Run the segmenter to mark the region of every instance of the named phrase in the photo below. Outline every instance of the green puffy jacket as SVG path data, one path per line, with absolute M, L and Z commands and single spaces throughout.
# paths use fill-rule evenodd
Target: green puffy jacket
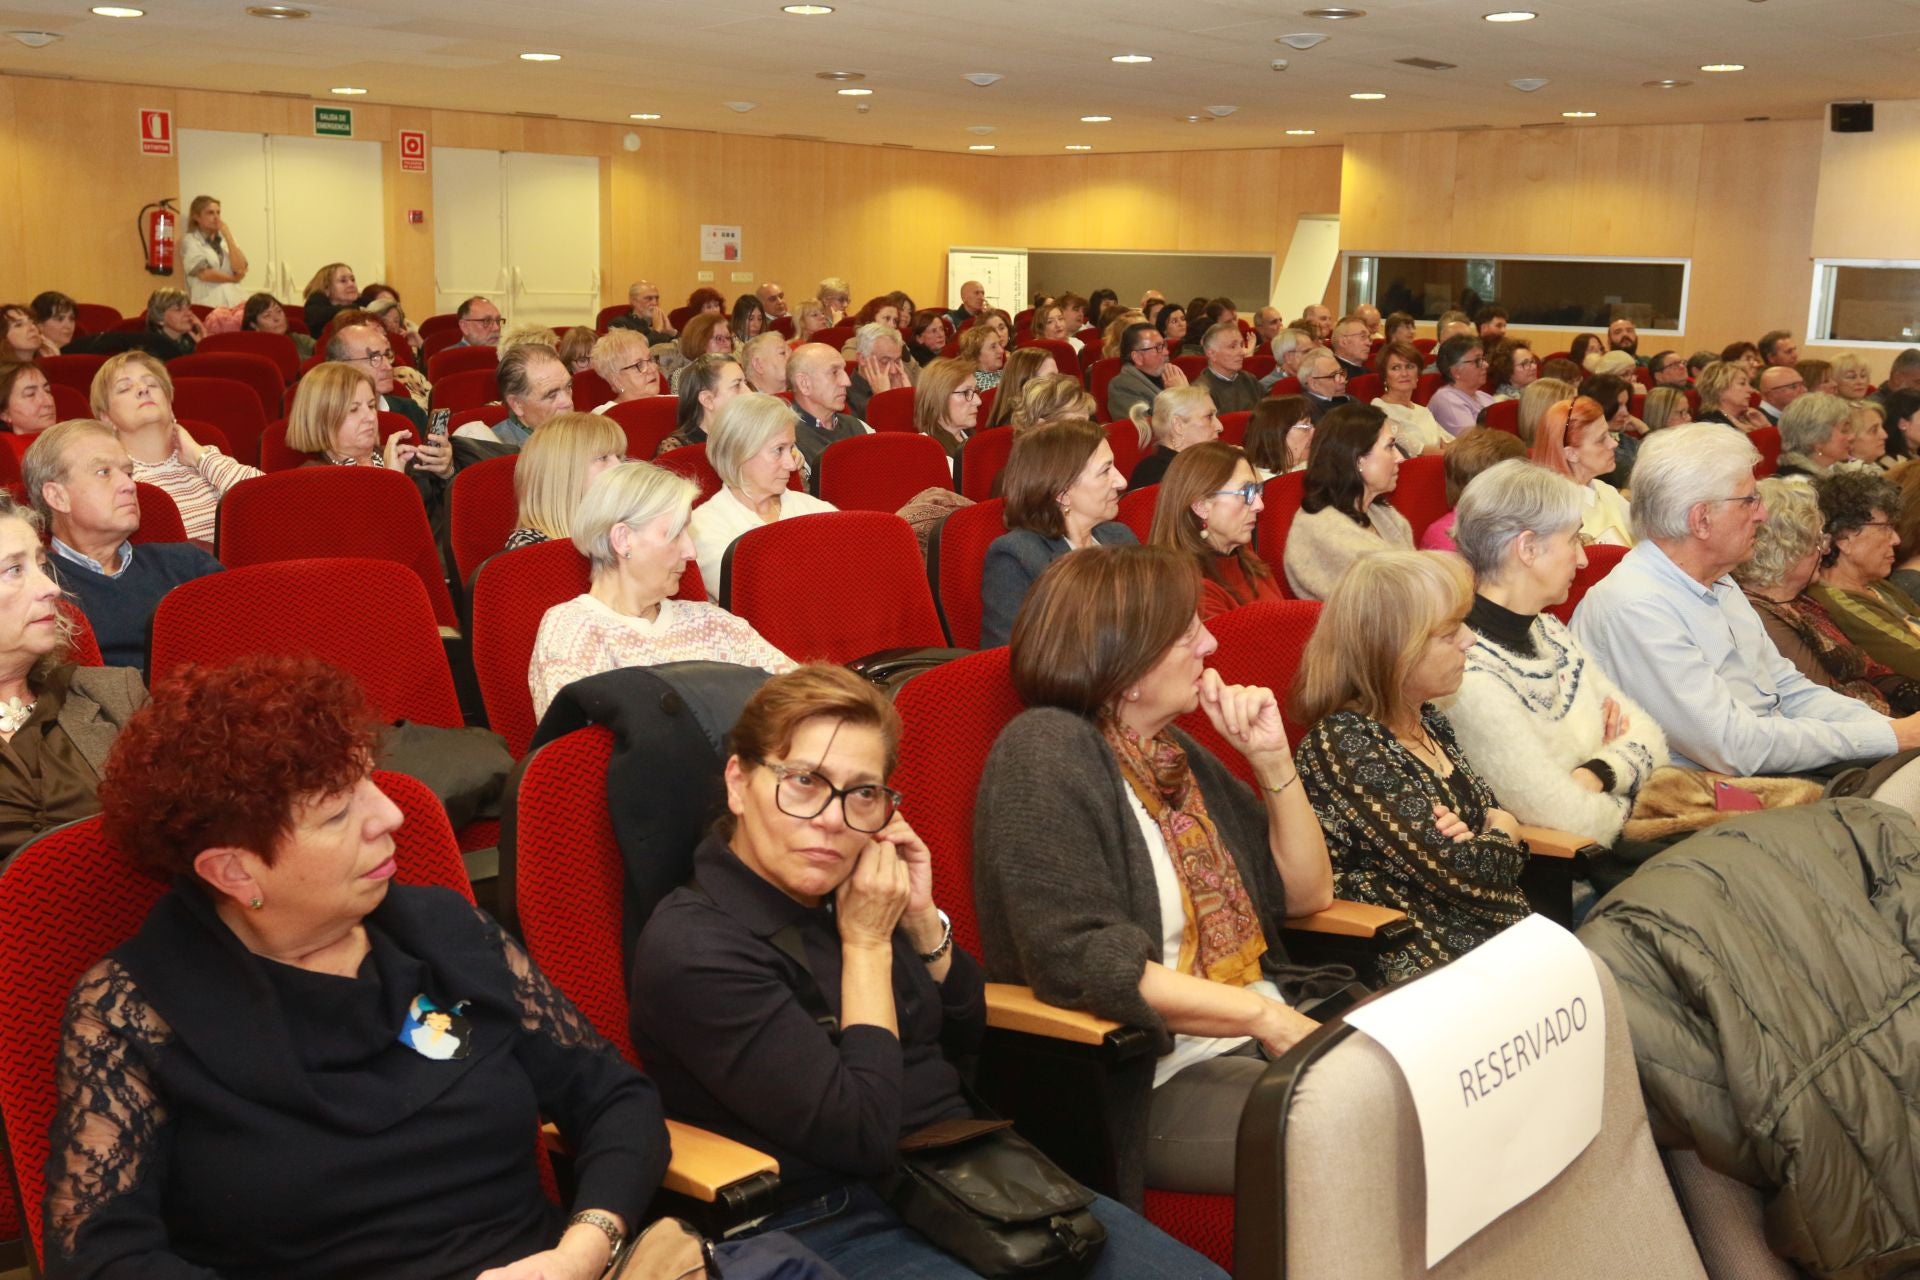
M 1890 1276 L 1920 1262 L 1920 830 L 1906 813 L 1869 800 L 1847 799 L 1758 814 L 1717 825 L 1649 861 L 1605 900 L 1580 930 L 1580 937 L 1614 972 L 1627 1008 L 1640 1076 L 1656 1138 L 1663 1146 L 1695 1148 L 1707 1166 L 1769 1192 L 1765 1223 L 1772 1248 L 1817 1275 L 1855 1280 Z

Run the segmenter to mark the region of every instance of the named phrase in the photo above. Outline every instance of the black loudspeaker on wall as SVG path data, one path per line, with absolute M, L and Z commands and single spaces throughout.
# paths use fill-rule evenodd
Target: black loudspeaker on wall
M 1874 105 L 1869 102 L 1852 103 L 1830 103 L 1830 130 L 1836 133 L 1865 133 L 1874 131 Z

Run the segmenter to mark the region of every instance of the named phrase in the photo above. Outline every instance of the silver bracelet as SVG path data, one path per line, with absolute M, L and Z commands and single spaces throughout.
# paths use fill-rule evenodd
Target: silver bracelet
M 610 1257 L 617 1257 L 625 1238 L 624 1234 L 615 1218 L 609 1214 L 600 1210 L 588 1209 L 575 1214 L 569 1220 L 569 1225 L 587 1225 L 598 1229 L 607 1237 L 610 1248 Z
M 943 934 L 940 942 L 934 950 L 928 953 L 919 953 L 919 957 L 925 963 L 930 965 L 936 963 L 946 956 L 952 945 L 953 935 L 951 920 L 943 910 L 936 909 L 943 926 Z

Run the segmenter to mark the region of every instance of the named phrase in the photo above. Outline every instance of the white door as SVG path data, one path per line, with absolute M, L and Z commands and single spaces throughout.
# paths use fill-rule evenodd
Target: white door
M 433 165 L 435 210 L 436 310 L 449 313 L 468 297 L 486 296 L 500 306 L 510 326 L 591 324 L 599 301 L 599 158 L 435 148 Z
M 247 291 L 267 290 L 294 306 L 304 302 L 303 287 L 324 263 L 346 261 L 365 284 L 386 274 L 383 191 L 379 142 L 290 137 L 221 131 L 181 130 L 179 137 L 183 217 L 195 195 L 213 195 L 221 200 L 223 217 L 250 259 Z

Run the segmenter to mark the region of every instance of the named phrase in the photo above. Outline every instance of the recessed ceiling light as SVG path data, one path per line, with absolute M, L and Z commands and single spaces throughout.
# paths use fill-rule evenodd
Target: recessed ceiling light
M 628 117 L 633 120 L 646 121 L 658 120 L 662 118 L 660 114 L 656 113 L 633 113 Z
M 1388 96 L 1384 93 L 1378 92 L 1357 92 L 1349 94 L 1350 100 L 1371 101 L 1383 100 Z
M 1714 63 L 1702 65 L 1699 69 L 1704 72 L 1720 73 L 1725 72 L 1736 72 L 1745 70 L 1745 65 L 1737 63 Z
M 746 113 L 756 108 L 758 104 L 754 102 L 744 101 L 728 101 L 721 104 L 738 113 Z
M 786 13 L 801 16 L 819 16 L 833 13 L 834 9 L 830 6 L 810 4 L 790 4 L 782 6 L 782 11 Z
M 1491 13 L 1483 15 L 1483 20 L 1498 23 L 1509 23 L 1529 21 L 1536 18 L 1537 14 L 1531 11 L 1514 10 Z
M 1217 118 L 1223 118 L 1237 111 L 1237 107 L 1232 105 L 1214 105 L 1206 108 L 1209 114 Z
M 1153 61 L 1152 56 L 1138 53 L 1128 53 L 1112 56 L 1109 60 L 1115 63 L 1131 65 L 1149 63 Z
M 333 88 L 329 91 L 335 95 L 346 96 L 362 96 L 367 94 L 369 90 L 359 87 L 342 86 Z
M 1534 77 L 1520 78 L 1509 81 L 1510 86 L 1519 91 L 1526 92 L 1536 92 L 1550 83 L 1547 79 Z
M 1102 123 L 1111 122 L 1112 117 L 1105 115 L 1089 115 L 1080 117 L 1081 123 Z
M 1694 82 L 1682 79 L 1662 79 L 1644 82 L 1641 87 L 1664 89 L 1672 89 L 1690 86 Z
M 521 60 L 540 63 L 555 62 L 561 60 L 561 55 L 547 52 L 524 52 L 518 55 Z
M 248 15 L 265 19 L 292 20 L 301 20 L 310 17 L 310 11 L 290 6 L 276 5 L 259 5 L 248 7 L 245 11 Z
M 92 8 L 90 12 L 96 16 L 111 18 L 137 18 L 145 16 L 144 10 L 138 8 L 108 5 L 100 5 Z
M 10 38 L 27 47 L 36 49 L 48 46 L 62 38 L 60 34 L 46 31 L 28 30 L 16 30 L 6 33 Z
M 1598 113 L 1591 111 L 1565 111 L 1561 113 L 1563 118 L 1576 119 L 1595 118 Z
M 971 144 L 968 149 L 971 151 L 992 151 L 996 149 L 995 144 Z
M 1005 78 L 998 73 L 976 72 L 965 74 L 962 78 L 978 87 L 985 88 Z
M 1288 136 L 1312 136 L 1316 134 L 1316 131 L 1312 129 L 1289 129 L 1285 131 Z
M 854 87 L 850 88 L 841 88 L 836 91 L 838 95 L 860 97 L 871 96 L 875 90 L 862 87 Z
M 1288 34 L 1275 38 L 1277 42 L 1299 51 L 1307 51 L 1332 38 L 1324 33 L 1313 32 Z
M 1302 16 L 1327 20 L 1346 20 L 1366 17 L 1366 10 L 1344 7 L 1325 7 L 1304 10 Z
M 1071 151 L 1079 151 L 1083 152 L 1093 150 L 1092 146 L 1087 144 L 1067 144 L 1065 149 Z

